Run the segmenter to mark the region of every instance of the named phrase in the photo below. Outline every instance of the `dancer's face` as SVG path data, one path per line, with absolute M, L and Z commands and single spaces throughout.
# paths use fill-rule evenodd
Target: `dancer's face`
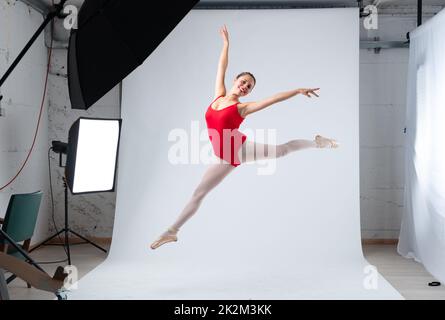
M 234 80 L 234 84 L 232 90 L 235 93 L 239 96 L 245 96 L 249 94 L 253 89 L 254 85 L 254 81 L 252 77 L 248 75 L 244 75 Z

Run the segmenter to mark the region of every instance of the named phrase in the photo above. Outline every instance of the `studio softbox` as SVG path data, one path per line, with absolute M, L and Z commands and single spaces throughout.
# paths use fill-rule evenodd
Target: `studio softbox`
M 71 127 L 69 131 L 68 144 L 67 148 L 66 175 L 67 183 L 73 194 L 79 194 L 115 191 L 115 179 L 119 145 L 120 134 L 122 119 L 105 119 L 80 117 Z
M 120 82 L 146 59 L 195 5 L 198 0 L 182 0 L 177 2 L 167 1 L 105 0 L 85 0 L 79 11 L 77 24 L 78 28 L 71 30 L 68 53 L 68 84 L 72 109 L 87 109 Z

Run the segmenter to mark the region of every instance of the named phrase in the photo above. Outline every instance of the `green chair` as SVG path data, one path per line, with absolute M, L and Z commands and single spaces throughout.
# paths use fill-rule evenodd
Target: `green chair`
M 42 191 L 38 191 L 33 193 L 11 195 L 7 210 L 4 219 L 0 220 L 0 224 L 2 225 L 2 230 L 27 252 L 29 251 L 32 236 L 33 236 L 42 197 Z M 16 249 L 12 246 L 0 235 L 0 251 L 11 255 L 23 260 L 26 258 Z M 16 277 L 14 276 L 8 279 L 8 283 Z M 28 288 L 32 287 L 28 283 Z

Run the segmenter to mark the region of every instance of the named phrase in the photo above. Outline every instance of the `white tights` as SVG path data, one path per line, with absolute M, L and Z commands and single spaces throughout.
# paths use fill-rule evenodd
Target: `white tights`
M 224 161 L 210 165 L 205 172 L 203 178 L 194 191 L 191 198 L 175 222 L 170 229 L 179 230 L 185 222 L 195 214 L 205 196 L 225 178 L 235 167 Z M 279 145 L 270 145 L 253 142 L 246 140 L 238 154 L 241 162 L 242 163 L 266 159 L 270 159 L 282 157 L 294 151 L 316 147 L 315 141 L 309 140 L 295 139 Z

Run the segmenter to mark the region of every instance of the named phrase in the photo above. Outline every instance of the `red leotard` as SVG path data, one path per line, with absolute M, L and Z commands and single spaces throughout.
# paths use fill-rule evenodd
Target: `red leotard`
M 210 104 L 205 115 L 210 140 L 212 144 L 215 155 L 220 158 L 226 161 L 235 167 L 239 165 L 240 161 L 238 155 L 238 151 L 246 139 L 248 137 L 238 130 L 240 125 L 244 119 L 238 112 L 237 103 L 219 110 L 216 110 L 211 107 L 214 102 L 222 96 L 219 96 Z

